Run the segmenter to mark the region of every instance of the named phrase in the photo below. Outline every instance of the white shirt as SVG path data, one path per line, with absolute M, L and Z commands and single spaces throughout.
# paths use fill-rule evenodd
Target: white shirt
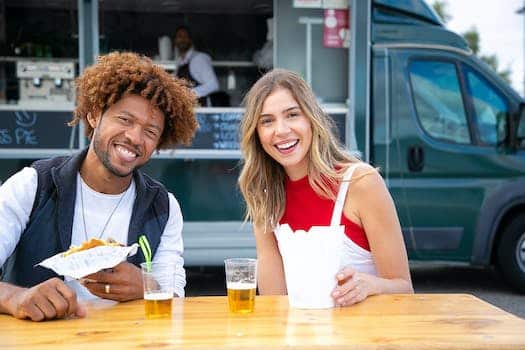
M 103 194 L 92 190 L 77 173 L 77 189 L 73 222 L 71 244 L 78 245 L 91 237 L 98 237 L 106 239 L 110 237 L 126 245 L 128 232 L 134 201 L 136 197 L 136 190 L 134 180 L 126 191 L 118 195 Z M 36 194 L 38 177 L 35 168 L 26 167 L 8 179 L 0 188 L 0 227 L 4 228 L 0 230 L 0 267 L 12 255 L 29 220 Z M 168 193 L 170 211 L 168 220 L 155 255 L 153 262 L 168 262 L 176 264 L 175 279 L 175 292 L 179 297 L 184 297 L 185 278 L 184 261 L 182 255 L 183 251 L 182 230 L 183 219 L 179 204 L 172 194 Z M 66 278 L 66 283 L 76 290 L 79 299 L 91 299 L 96 297 L 74 279 Z M 81 191 L 83 199 L 84 209 L 82 211 Z M 84 228 L 84 219 L 86 224 L 87 236 Z
M 200 84 L 193 88 L 198 98 L 209 95 L 211 93 L 219 90 L 219 85 L 218 80 L 212 66 L 212 61 L 210 56 L 202 52 L 197 51 L 192 48 L 188 50 L 184 56 L 177 56 L 176 61 L 176 66 L 179 67 L 188 63 L 189 61 L 189 69 L 191 76 Z

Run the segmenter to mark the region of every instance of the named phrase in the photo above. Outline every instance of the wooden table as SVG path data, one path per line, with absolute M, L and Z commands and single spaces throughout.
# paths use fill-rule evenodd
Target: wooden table
M 88 348 L 97 350 L 194 348 L 211 349 L 274 349 L 279 348 L 316 349 L 321 347 L 339 349 L 525 349 L 525 321 L 501 310 L 471 295 L 457 294 L 416 294 L 412 295 L 386 295 L 370 297 L 362 303 L 352 307 L 323 310 L 303 310 L 289 309 L 287 298 L 280 296 L 257 296 L 255 313 L 246 315 L 233 315 L 228 312 L 226 297 L 199 297 L 174 300 L 172 320 L 145 320 L 142 301 L 117 304 L 105 301 L 88 304 L 88 317 L 82 319 L 59 320 L 40 323 L 15 319 L 9 316 L 0 315 L 0 349 L 61 349 Z

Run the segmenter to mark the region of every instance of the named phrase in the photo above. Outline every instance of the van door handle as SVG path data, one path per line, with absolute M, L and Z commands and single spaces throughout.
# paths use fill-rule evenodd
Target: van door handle
M 415 146 L 410 146 L 408 149 L 408 153 L 407 157 L 408 165 L 409 170 L 413 172 L 421 172 L 424 166 L 424 152 L 422 147 L 421 146 L 413 145 Z

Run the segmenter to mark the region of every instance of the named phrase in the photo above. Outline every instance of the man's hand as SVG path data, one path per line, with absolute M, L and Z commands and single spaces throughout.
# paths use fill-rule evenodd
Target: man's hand
M 15 317 L 21 319 L 27 318 L 36 321 L 40 321 L 57 318 L 63 318 L 73 316 L 83 317 L 87 314 L 85 308 L 77 302 L 77 298 L 76 293 L 59 278 L 52 278 L 41 283 L 31 288 L 27 289 L 12 286 L 13 291 L 8 301 L 6 309 Z
M 139 268 L 128 262 L 123 262 L 113 268 L 113 269 L 101 271 L 84 277 L 84 286 L 93 294 L 102 298 L 118 301 L 128 301 L 143 298 L 143 289 L 142 274 Z

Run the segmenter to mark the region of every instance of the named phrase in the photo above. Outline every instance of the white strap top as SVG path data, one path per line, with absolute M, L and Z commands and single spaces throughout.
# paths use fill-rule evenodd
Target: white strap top
M 357 163 L 350 166 L 346 171 L 341 182 L 332 215 L 330 226 L 314 226 L 309 230 L 310 234 L 314 232 L 318 233 L 323 232 L 323 234 L 340 234 L 342 245 L 340 252 L 340 267 L 349 266 L 360 272 L 377 275 L 375 266 L 371 252 L 361 247 L 350 239 L 344 232 L 344 226 L 341 225 L 341 220 L 343 213 L 343 209 L 351 179 L 354 172 L 362 163 Z M 288 249 L 294 249 L 295 244 L 289 244 L 290 239 L 295 238 L 300 231 L 305 232 L 300 229 L 294 233 L 291 229 L 287 223 L 275 226 L 274 233 L 278 241 L 279 247 L 283 260 L 288 260 Z
M 346 235 L 346 234 L 344 235 L 341 259 L 341 266 L 350 266 L 358 271 L 375 275 L 377 275 L 377 273 L 371 252 L 361 247 L 353 241 Z M 340 186 L 331 221 L 331 226 L 340 226 L 344 205 L 349 186 L 354 172 L 362 163 L 357 163 L 350 166 L 346 171 Z
M 333 212 L 330 226 L 340 226 L 343 210 L 343 208 L 351 179 L 354 172 L 357 167 L 358 167 L 359 163 L 356 163 L 348 168 L 345 174 L 341 183 L 336 201 Z

